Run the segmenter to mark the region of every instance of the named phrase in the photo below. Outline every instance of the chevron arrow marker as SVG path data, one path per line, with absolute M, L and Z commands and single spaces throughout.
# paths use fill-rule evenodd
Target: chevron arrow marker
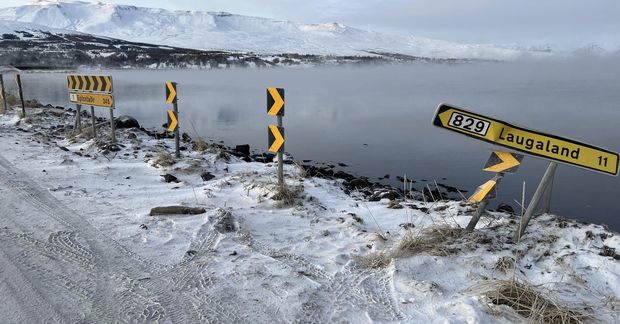
M 268 139 L 269 151 L 275 153 L 281 153 L 283 149 L 283 145 L 285 141 L 284 136 L 284 128 L 273 125 L 268 125 Z
M 284 98 L 284 89 L 271 87 L 267 89 L 267 114 L 271 116 L 284 116 L 284 107 L 285 103 Z
M 499 151 L 494 151 L 485 166 L 483 170 L 486 171 L 500 173 L 504 173 L 508 172 L 512 173 L 516 172 L 523 158 L 523 155 Z
M 178 120 L 176 115 L 174 111 L 172 110 L 167 110 L 168 118 L 168 126 L 167 131 L 169 132 L 173 132 L 177 130 L 178 126 Z
M 497 181 L 494 179 L 488 181 L 482 185 L 478 187 L 475 193 L 469 198 L 469 202 L 472 203 L 478 203 L 482 201 L 486 198 L 493 198 L 493 194 L 490 195 L 492 196 L 487 197 L 492 190 L 496 187 Z
M 176 83 L 168 81 L 166 83 L 166 102 L 170 104 L 175 103 L 177 100 L 177 98 Z

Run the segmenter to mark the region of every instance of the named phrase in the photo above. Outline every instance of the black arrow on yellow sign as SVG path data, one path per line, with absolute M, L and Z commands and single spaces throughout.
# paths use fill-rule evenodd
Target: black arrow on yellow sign
M 273 153 L 282 153 L 283 151 L 285 139 L 284 138 L 284 127 L 279 127 L 275 125 L 268 125 L 268 146 L 269 146 L 268 150 Z
M 177 91 L 176 89 L 177 83 L 175 82 L 166 81 L 166 102 L 170 104 L 176 103 L 177 101 Z
M 517 171 L 523 159 L 523 155 L 505 152 L 499 151 L 494 151 L 491 155 L 485 166 L 483 170 L 486 171 L 500 173 L 513 173 Z
M 67 75 L 68 89 L 72 91 L 84 91 L 99 92 L 112 93 L 112 80 L 110 76 L 103 76 L 81 75 Z
M 285 91 L 281 88 L 277 88 L 271 87 L 267 89 L 267 114 L 271 116 L 284 116 L 284 111 L 285 101 L 284 102 L 285 95 Z
M 178 117 L 176 113 L 172 110 L 167 110 L 168 120 L 168 126 L 167 131 L 170 132 L 174 132 L 177 130 L 178 126 Z

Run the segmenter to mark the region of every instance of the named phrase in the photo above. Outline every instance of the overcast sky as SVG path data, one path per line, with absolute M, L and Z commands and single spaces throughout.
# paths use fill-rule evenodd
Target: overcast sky
M 345 0 L 176 0 L 101 0 L 107 2 L 180 10 L 228 11 L 239 14 L 286 19 L 299 22 L 337 22 L 365 29 L 463 42 L 486 43 L 518 43 L 526 45 L 547 44 L 570 46 L 597 42 L 616 47 L 620 45 L 620 0 Z M 29 4 L 31 0 L 0 0 L 0 6 L 11 6 Z

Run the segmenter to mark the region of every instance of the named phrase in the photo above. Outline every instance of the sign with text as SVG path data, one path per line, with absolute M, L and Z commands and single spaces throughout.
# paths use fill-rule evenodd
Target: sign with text
M 440 104 L 432 122 L 435 126 L 453 131 L 476 139 L 522 152 L 534 156 L 557 162 L 563 163 L 614 176 L 618 175 L 619 157 L 618 153 L 573 140 L 532 130 L 468 111 L 461 108 L 445 104 Z
M 95 106 L 113 108 L 114 104 L 114 99 L 113 95 L 109 94 L 82 93 L 73 93 L 73 92 L 69 94 L 69 100 L 74 103 L 79 104 Z

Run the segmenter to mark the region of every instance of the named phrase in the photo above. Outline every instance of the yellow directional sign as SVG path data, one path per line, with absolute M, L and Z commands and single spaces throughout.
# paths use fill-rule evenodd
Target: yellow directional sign
M 284 136 L 284 128 L 273 125 L 268 125 L 268 141 L 269 151 L 275 153 L 282 153 L 284 147 L 283 145 L 285 141 Z
M 110 76 L 103 76 L 81 75 L 68 75 L 67 77 L 68 87 L 69 91 L 75 92 L 88 91 L 93 92 L 97 92 L 112 93 L 112 80 Z
M 71 92 L 73 93 L 69 93 L 69 100 L 74 103 L 86 105 L 97 106 L 101 107 L 114 108 L 114 99 L 113 95 L 109 94 L 82 93 L 75 93 Z
M 267 89 L 267 114 L 273 116 L 284 116 L 284 109 L 285 103 L 284 98 L 285 96 L 284 89 L 280 88 L 274 88 L 272 87 Z
M 523 158 L 523 155 L 505 152 L 499 151 L 494 151 L 488 161 L 483 170 L 486 171 L 500 173 L 512 173 L 516 172 Z
M 177 101 L 177 91 L 176 89 L 177 83 L 175 82 L 166 81 L 166 102 L 170 104 L 178 102 Z
M 486 199 L 492 199 L 496 195 L 496 191 L 494 189 L 496 188 L 497 182 L 495 179 L 488 181 L 482 185 L 478 187 L 474 194 L 469 198 L 469 202 L 472 203 L 478 203 Z
M 177 130 L 178 126 L 178 119 L 176 113 L 172 110 L 167 110 L 168 120 L 168 126 L 167 131 L 170 132 L 174 132 Z
M 484 116 L 456 107 L 445 104 L 440 104 L 433 120 L 433 125 L 446 129 L 480 140 L 505 147 L 538 157 L 571 165 L 576 166 L 614 176 L 618 174 L 619 160 L 618 153 L 573 140 L 532 130 L 522 127 L 515 126 L 506 122 Z

